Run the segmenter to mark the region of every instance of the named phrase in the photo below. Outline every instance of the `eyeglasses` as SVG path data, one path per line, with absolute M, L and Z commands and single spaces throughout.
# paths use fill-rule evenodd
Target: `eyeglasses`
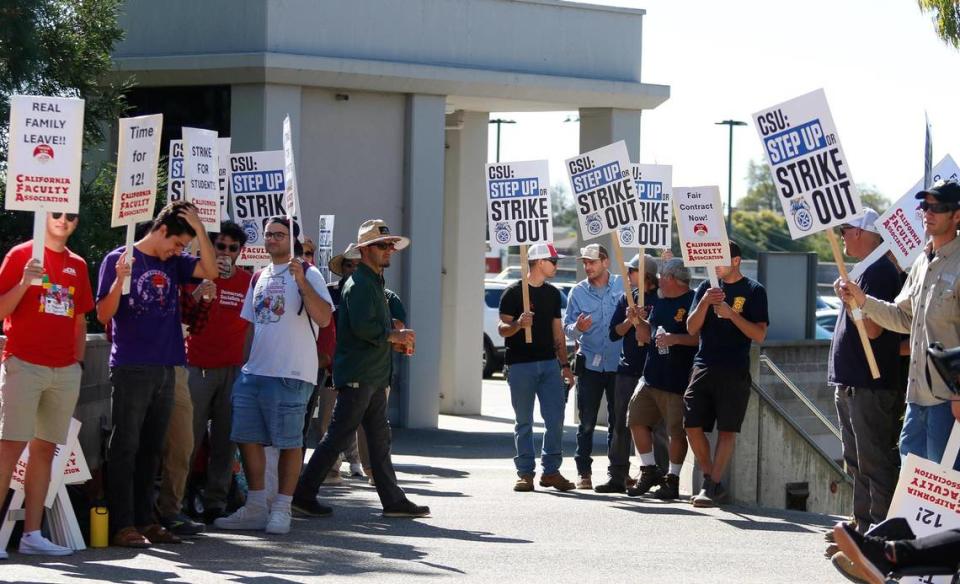
M 925 212 L 929 211 L 936 214 L 949 213 L 958 210 L 957 204 L 949 202 L 938 202 L 932 203 L 925 201 L 921 201 L 918 206 L 921 211 Z
M 66 220 L 69 222 L 75 222 L 78 218 L 78 214 L 72 213 L 66 213 Z M 59 220 L 65 214 L 61 212 L 52 212 L 51 217 L 55 220 Z
M 394 249 L 394 242 L 379 242 L 370 245 L 382 251 Z
M 845 232 L 854 228 L 853 226 L 846 224 L 842 224 L 837 228 L 841 236 L 845 234 Z
M 216 249 L 220 251 L 224 251 L 228 250 L 234 253 L 240 250 L 240 244 L 231 244 L 229 245 L 219 242 L 215 244 Z
M 264 239 L 267 240 L 275 239 L 276 240 L 281 240 L 287 237 L 287 233 L 281 232 L 264 232 Z

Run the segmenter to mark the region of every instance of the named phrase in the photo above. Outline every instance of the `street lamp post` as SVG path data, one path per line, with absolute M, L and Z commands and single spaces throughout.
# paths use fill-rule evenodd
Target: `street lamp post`
M 736 126 L 747 126 L 745 122 L 730 119 L 719 122 L 716 122 L 715 125 L 727 125 L 729 129 L 728 164 L 728 198 L 726 226 L 728 237 L 732 237 L 732 159 L 733 137 L 733 128 Z
M 515 124 L 516 122 L 512 120 L 498 118 L 496 119 L 489 120 L 489 124 L 496 124 L 497 128 L 496 141 L 496 162 L 500 162 L 500 146 L 501 128 L 502 124 Z

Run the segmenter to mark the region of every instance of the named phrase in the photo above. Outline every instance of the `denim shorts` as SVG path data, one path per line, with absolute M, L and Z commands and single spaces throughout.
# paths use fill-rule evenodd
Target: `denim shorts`
M 303 430 L 306 407 L 314 387 L 311 383 L 296 379 L 271 377 L 241 373 L 234 383 L 231 400 L 233 410 L 231 440 L 238 443 L 257 443 L 283 449 L 301 448 L 303 444 Z

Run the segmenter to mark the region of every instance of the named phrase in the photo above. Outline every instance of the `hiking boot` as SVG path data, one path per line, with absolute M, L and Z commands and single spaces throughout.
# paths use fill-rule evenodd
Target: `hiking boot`
M 39 534 L 31 537 L 22 536 L 19 545 L 19 553 L 26 555 L 57 556 L 66 556 L 74 554 L 74 550 L 68 547 L 61 546 L 56 544 Z
M 651 488 L 660 484 L 663 479 L 663 475 L 661 469 L 656 465 L 641 466 L 641 473 L 636 485 L 627 489 L 626 494 L 631 497 L 641 496 L 648 492 Z
M 527 492 L 534 491 L 534 482 L 533 484 L 534 474 L 524 474 L 519 476 L 514 485 L 513 490 L 517 492 Z
M 585 490 L 591 490 L 593 487 L 592 483 L 591 474 L 580 474 L 578 480 L 576 484 L 576 489 Z
M 248 505 L 244 505 L 228 516 L 219 518 L 214 521 L 214 526 L 220 529 L 231 530 L 264 530 L 268 520 L 268 510 L 264 507 L 253 507 Z
M 294 494 L 291 504 L 291 509 L 301 515 L 312 517 L 326 517 L 332 515 L 333 509 L 328 506 L 320 504 L 315 497 L 309 498 L 305 497 L 301 498 Z
M 860 584 L 868 584 L 868 582 L 855 564 L 841 551 L 839 551 L 831 557 L 831 563 L 840 574 L 850 581 Z
M 660 500 L 675 500 L 679 498 L 679 479 L 678 475 L 672 474 L 667 474 L 663 479 L 658 489 L 652 493 L 653 497 Z
M 405 499 L 400 502 L 383 508 L 383 517 L 408 517 L 412 518 L 425 517 L 430 515 L 430 510 L 428 506 L 423 506 L 417 505 L 408 499 Z
M 169 531 L 179 536 L 192 536 L 203 532 L 205 528 L 205 524 L 194 521 L 183 513 L 180 513 L 172 517 L 161 518 L 160 523 Z
M 861 576 L 866 582 L 883 584 L 886 580 L 885 575 L 892 570 L 893 564 L 887 559 L 885 551 L 885 539 L 873 536 L 860 534 L 855 528 L 840 522 L 833 530 L 836 542 L 843 554 L 854 563 Z
M 564 477 L 558 472 L 541 475 L 539 483 L 541 487 L 552 487 L 562 492 L 571 490 L 578 487 Z
M 624 493 L 626 490 L 625 480 L 612 477 L 609 477 L 607 481 L 594 487 L 594 491 L 598 493 Z

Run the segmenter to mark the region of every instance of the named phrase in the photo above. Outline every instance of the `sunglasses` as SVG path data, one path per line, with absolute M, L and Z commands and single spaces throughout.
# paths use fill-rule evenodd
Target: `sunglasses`
M 921 211 L 925 212 L 929 211 L 936 214 L 949 213 L 958 210 L 957 204 L 948 202 L 940 202 L 930 203 L 926 201 L 921 201 L 918 206 Z
M 215 244 L 216 249 L 220 251 L 225 251 L 229 250 L 231 252 L 237 252 L 240 248 L 239 244 L 231 244 L 229 245 L 219 242 Z
M 72 222 L 76 221 L 78 218 L 78 214 L 72 213 L 66 213 L 66 217 L 67 221 Z M 61 212 L 52 212 L 51 217 L 55 220 L 59 220 L 65 214 Z
M 353 262 L 349 261 L 343 261 L 341 265 L 342 270 L 343 269 L 351 269 L 356 266 Z
M 376 248 L 382 251 L 394 249 L 394 243 L 390 242 L 379 242 L 371 244 L 371 246 Z
M 558 259 L 556 258 L 545 258 L 544 262 L 545 261 L 547 261 L 555 266 L 558 264 Z
M 264 232 L 264 239 L 267 240 L 275 239 L 276 240 L 281 240 L 287 237 L 287 233 L 281 232 Z

